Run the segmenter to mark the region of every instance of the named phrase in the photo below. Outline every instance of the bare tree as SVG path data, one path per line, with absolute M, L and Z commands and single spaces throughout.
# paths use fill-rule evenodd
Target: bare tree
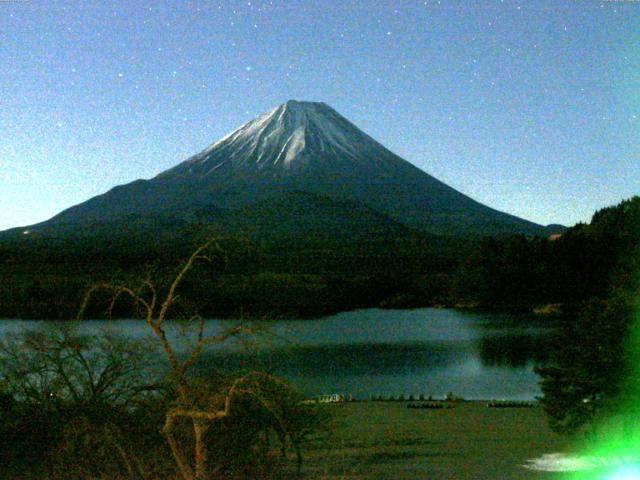
M 16 334 L 9 334 L 0 343 L 0 370 L 4 379 L 11 387 L 11 393 L 20 401 L 35 405 L 45 405 L 56 399 L 78 404 L 96 404 L 107 403 L 126 406 L 160 390 L 162 385 L 141 381 L 143 374 L 149 367 L 148 349 L 153 346 L 142 340 L 124 340 L 112 335 L 90 336 L 78 334 L 70 324 L 59 324 L 51 327 L 47 326 Z
M 174 277 L 165 294 L 161 295 L 157 286 L 148 278 L 135 287 L 124 284 L 100 283 L 93 286 L 86 294 L 77 318 L 82 318 L 93 296 L 99 291 L 107 292 L 110 296 L 110 313 L 120 297 L 128 297 L 141 311 L 146 323 L 157 339 L 168 361 L 171 378 L 175 386 L 176 398 L 172 406 L 167 410 L 163 431 L 183 480 L 204 480 L 209 478 L 208 465 L 208 451 L 205 436 L 208 430 L 215 422 L 219 422 L 236 412 L 241 411 L 248 400 L 257 405 L 266 427 L 275 430 L 283 447 L 288 438 L 295 446 L 299 463 L 301 459 L 299 447 L 300 437 L 293 431 L 298 425 L 287 419 L 277 398 L 267 393 L 273 385 L 285 386 L 283 382 L 273 375 L 264 372 L 254 371 L 245 374 L 236 379 L 221 392 L 203 392 L 198 382 L 187 372 L 207 345 L 222 342 L 239 335 L 255 333 L 254 327 L 241 322 L 228 327 L 215 334 L 205 334 L 205 320 L 199 315 L 194 315 L 188 320 L 197 324 L 196 337 L 186 354 L 179 354 L 167 334 L 166 325 L 171 308 L 178 299 L 177 291 L 184 278 L 197 262 L 212 260 L 209 256 L 212 251 L 222 252 L 217 238 L 211 238 L 193 252 Z M 176 431 L 177 420 L 186 420 L 191 425 L 192 443 L 188 448 Z
M 126 443 L 127 429 L 124 425 L 132 417 L 131 413 L 137 406 L 158 400 L 164 385 L 153 382 L 154 376 L 151 371 L 151 358 L 155 344 L 150 345 L 148 341 L 125 339 L 115 335 L 82 335 L 71 325 L 62 323 L 9 334 L 0 341 L 0 374 L 2 390 L 12 400 L 14 408 L 3 411 L 3 420 L 11 419 L 13 432 L 38 455 L 51 478 L 58 478 L 54 472 L 61 469 L 66 471 L 64 478 L 72 476 L 68 469 L 70 464 L 80 469 L 96 467 L 105 473 L 119 462 L 106 461 L 103 469 L 99 461 L 117 457 L 130 478 L 146 478 L 142 461 Z M 85 446 L 98 444 L 110 450 L 109 454 Z M 70 455 L 83 456 L 81 461 L 68 462 Z M 44 436 L 38 440 L 38 431 Z M 25 430 L 32 432 L 25 437 Z

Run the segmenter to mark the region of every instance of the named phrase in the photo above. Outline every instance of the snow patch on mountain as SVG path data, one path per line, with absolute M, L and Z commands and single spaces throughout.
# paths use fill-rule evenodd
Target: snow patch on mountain
M 276 159 L 274 163 L 278 163 L 284 153 L 284 163 L 289 164 L 294 161 L 299 154 L 305 149 L 306 143 L 306 132 L 305 127 L 302 126 L 295 129 L 294 133 L 288 137 L 282 150 Z
M 325 103 L 305 102 L 290 100 L 233 131 L 201 152 L 175 167 L 158 175 L 167 178 L 178 176 L 206 176 L 226 171 L 289 171 L 307 166 L 312 162 L 332 164 L 348 161 L 358 163 L 360 167 L 368 163 L 372 164 L 384 157 L 395 156 L 384 147 L 359 129 Z

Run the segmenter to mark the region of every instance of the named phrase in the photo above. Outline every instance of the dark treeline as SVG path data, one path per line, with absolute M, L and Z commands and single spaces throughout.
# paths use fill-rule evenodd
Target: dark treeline
M 635 197 L 616 206 L 601 209 L 594 214 L 590 224 L 577 224 L 558 237 L 549 239 L 538 238 L 528 239 L 522 236 L 486 239 L 464 263 L 457 277 L 458 286 L 457 297 L 467 302 L 486 307 L 529 309 L 531 306 L 558 303 L 577 305 L 587 300 L 606 296 L 613 279 L 640 242 L 640 197 Z
M 265 239 L 237 236 L 220 242 L 221 250 L 213 255 L 210 262 L 199 265 L 184 282 L 181 305 L 186 309 L 191 305 L 203 315 L 223 317 L 248 316 L 290 317 L 295 316 L 311 317 L 356 308 L 384 305 L 419 306 L 432 301 L 449 281 L 449 276 L 457 268 L 459 252 L 471 252 L 472 243 L 464 240 L 431 238 L 416 234 L 407 238 L 275 238 Z M 177 267 L 210 230 L 204 227 L 203 231 L 169 241 L 158 242 L 151 236 L 109 239 L 88 236 L 72 241 L 68 239 L 34 238 L 0 245 L 0 318 L 65 319 L 75 316 L 85 291 L 98 281 L 125 281 L 150 277 L 161 283 L 174 275 Z M 119 309 L 115 315 L 130 316 L 136 312 Z M 104 315 L 104 309 L 90 312 L 97 316 Z
M 590 224 L 578 224 L 556 238 L 513 236 L 477 240 L 426 236 L 404 230 L 390 236 L 309 235 L 303 238 L 280 234 L 269 237 L 262 231 L 233 236 L 221 241 L 221 251 L 209 262 L 198 267 L 183 285 L 182 303 L 184 310 L 195 309 L 207 316 L 312 317 L 355 308 L 376 307 L 460 306 L 523 311 L 550 304 L 576 305 L 587 299 L 604 295 L 614 272 L 620 268 L 620 262 L 638 242 L 640 233 L 640 199 L 636 197 L 595 213 Z M 211 230 L 204 226 L 172 231 L 167 224 L 165 234 L 132 232 L 125 235 L 110 235 L 99 231 L 73 240 L 35 237 L 0 243 L 0 316 L 7 318 L 74 318 L 86 288 L 99 281 L 126 281 L 148 277 L 159 281 L 171 277 L 180 263 Z M 132 316 L 136 313 L 122 306 L 113 313 L 118 316 Z M 99 317 L 104 310 L 96 309 L 92 314 Z

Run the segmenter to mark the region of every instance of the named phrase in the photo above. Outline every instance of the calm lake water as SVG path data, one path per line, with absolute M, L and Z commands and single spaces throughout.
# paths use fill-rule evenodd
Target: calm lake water
M 331 393 L 353 394 L 358 398 L 367 398 L 371 395 L 433 395 L 436 399 L 450 392 L 471 399 L 532 399 L 539 394 L 538 379 L 533 370 L 534 363 L 543 361 L 551 329 L 527 316 L 514 315 L 478 314 L 445 309 L 387 310 L 367 309 L 343 313 L 315 320 L 290 320 L 267 323 L 268 333 L 249 345 L 236 341 L 214 346 L 202 356 L 201 368 L 223 365 L 227 368 L 246 368 L 257 363 L 274 369 L 308 395 Z M 82 333 L 96 333 L 108 323 L 107 329 L 136 338 L 144 338 L 152 336 L 143 321 L 120 320 L 115 322 L 85 321 L 77 326 Z M 0 335 L 26 328 L 37 328 L 48 322 L 25 322 L 6 320 L 0 322 Z M 189 335 L 176 323 L 171 323 L 170 334 L 175 342 L 186 345 Z M 216 320 L 207 320 L 207 332 L 214 333 L 230 323 Z

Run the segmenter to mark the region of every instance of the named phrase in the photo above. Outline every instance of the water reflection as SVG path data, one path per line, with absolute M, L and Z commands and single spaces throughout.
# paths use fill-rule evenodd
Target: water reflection
M 492 336 L 482 337 L 478 342 L 479 355 L 482 361 L 483 365 L 495 366 L 525 367 L 532 363 L 539 364 L 543 364 L 547 362 L 549 358 L 551 350 L 551 334 L 522 335 L 524 334 L 508 335 Z
M 202 356 L 200 368 L 216 365 L 231 369 L 254 366 L 270 369 L 286 374 L 310 378 L 331 375 L 339 376 L 353 375 L 391 374 L 400 372 L 411 373 L 420 373 L 426 368 L 446 367 L 457 362 L 464 350 L 473 351 L 473 344 L 469 343 L 466 347 L 458 343 L 435 342 L 431 344 L 427 343 L 398 344 L 388 343 L 366 344 L 347 344 L 291 347 L 255 352 L 237 352 L 233 353 L 211 352 Z
M 532 399 L 539 394 L 538 379 L 532 370 L 534 363 L 545 362 L 548 354 L 548 335 L 502 335 L 480 337 L 471 340 L 395 343 L 307 345 L 267 349 L 249 352 L 210 352 L 202 358 L 198 368 L 204 373 L 211 368 L 230 370 L 258 368 L 268 369 L 292 380 L 307 394 L 312 395 L 330 392 L 354 393 L 359 399 L 374 395 L 395 396 L 412 394 L 439 397 L 450 391 L 467 398 Z

